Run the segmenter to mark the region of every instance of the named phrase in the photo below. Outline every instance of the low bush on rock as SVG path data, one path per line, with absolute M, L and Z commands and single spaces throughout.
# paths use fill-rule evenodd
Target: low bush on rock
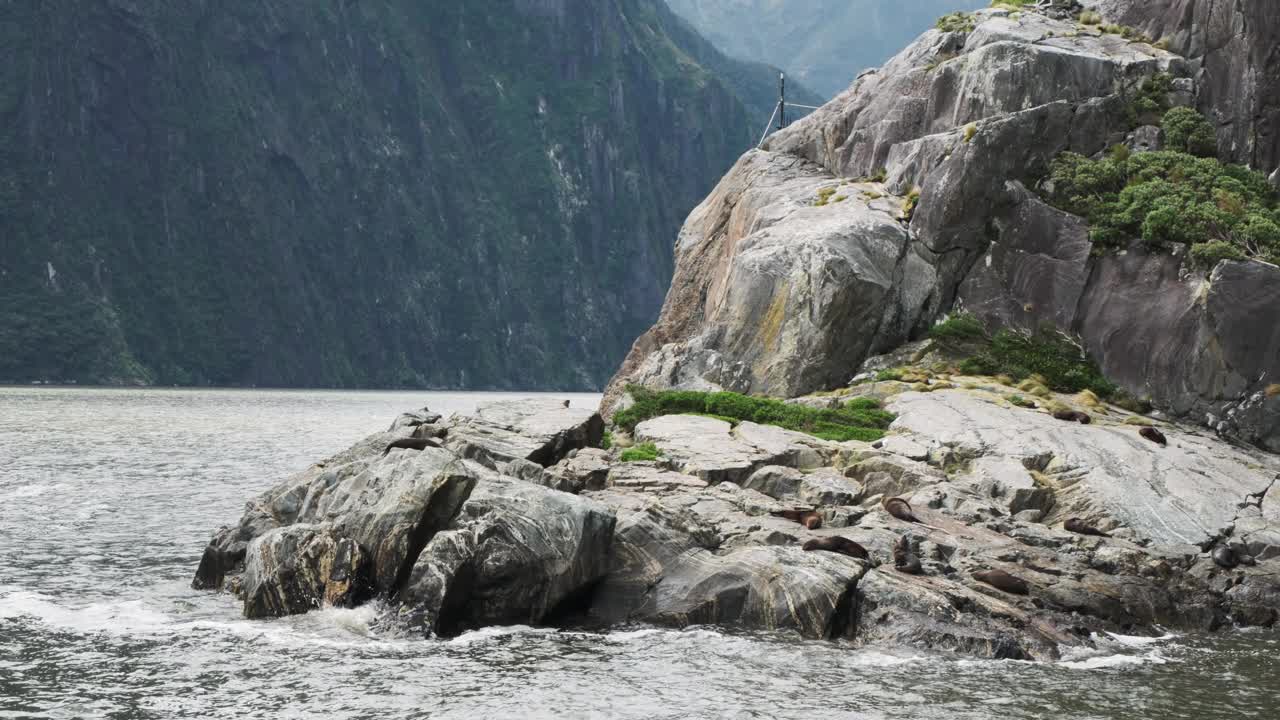
M 614 415 L 614 423 L 630 432 L 640 423 L 648 419 L 665 415 L 680 414 L 708 415 L 734 424 L 743 421 L 776 426 L 813 435 L 819 438 L 836 441 L 854 440 L 873 441 L 881 438 L 896 416 L 882 409 L 879 402 L 866 398 L 855 399 L 838 408 L 821 409 L 786 403 L 776 399 L 752 397 L 733 392 L 655 391 L 634 385 L 627 388 L 635 403 Z
M 955 32 L 968 33 L 973 31 L 976 26 L 976 22 L 974 18 L 970 13 L 962 12 L 953 12 L 939 18 L 936 23 L 936 28 L 943 32 Z
M 625 463 L 634 462 L 653 461 L 657 460 L 660 455 L 659 449 L 652 443 L 644 443 L 624 450 L 620 456 L 620 460 Z
M 1060 209 L 1085 217 L 1092 225 L 1091 237 L 1096 249 L 1121 248 L 1130 238 L 1139 238 L 1152 245 L 1179 244 L 1190 246 L 1190 257 L 1200 267 L 1210 267 L 1220 260 L 1250 257 L 1275 262 L 1280 261 L 1280 200 L 1262 173 L 1179 150 L 1132 154 L 1111 153 L 1096 161 L 1074 153 L 1063 153 L 1052 163 L 1048 201 Z M 1166 113 L 1165 130 L 1173 145 L 1197 152 L 1212 152 L 1212 127 L 1192 110 L 1177 108 Z
M 1006 375 L 1021 380 L 1031 380 L 1024 391 L 1036 394 L 1035 387 L 1042 386 L 1060 392 L 1077 393 L 1087 389 L 1104 398 L 1117 394 L 1117 387 L 1103 376 L 1096 363 L 1069 337 L 1053 328 L 1046 327 L 1031 335 L 1007 329 L 998 331 L 992 338 L 988 347 L 961 363 L 960 370 L 966 374 L 987 375 Z

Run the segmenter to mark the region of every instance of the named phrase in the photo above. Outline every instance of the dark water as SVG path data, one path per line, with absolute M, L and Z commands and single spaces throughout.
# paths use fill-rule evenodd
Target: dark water
M 976 661 L 912 651 L 854 649 L 843 645 L 697 628 L 681 631 L 636 627 L 605 634 L 513 628 L 475 632 L 445 643 L 377 634 L 369 629 L 377 608 L 327 610 L 280 621 L 245 621 L 230 597 L 189 590 L 191 572 L 212 529 L 237 519 L 245 501 L 272 482 L 386 425 L 398 411 L 428 404 L 437 411 L 470 410 L 485 394 L 0 389 L 0 718 L 490 718 L 545 717 L 690 718 L 1280 718 L 1280 633 L 1253 633 L 1146 640 L 1108 637 L 1101 652 L 1052 664 Z M 592 396 L 573 396 L 576 404 L 595 402 Z

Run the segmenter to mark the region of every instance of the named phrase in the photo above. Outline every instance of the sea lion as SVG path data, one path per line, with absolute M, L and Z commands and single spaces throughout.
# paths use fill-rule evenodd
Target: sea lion
M 810 510 L 789 509 L 769 513 L 773 516 L 780 517 L 795 522 L 804 526 L 810 530 L 820 529 L 822 522 L 821 516 L 816 511 Z
M 1143 437 L 1162 446 L 1167 446 L 1167 439 L 1163 433 L 1154 427 L 1144 426 L 1139 430 L 1139 434 Z
M 389 443 L 383 451 L 382 456 L 386 456 L 392 449 L 407 449 L 420 451 L 429 447 L 436 448 L 442 447 L 436 440 L 429 438 L 422 438 L 410 437 L 396 440 Z
M 1029 591 L 1028 585 L 1025 581 L 1002 570 L 994 569 L 972 573 L 973 578 L 1007 593 L 1021 595 L 1027 595 Z
M 1102 537 L 1110 538 L 1111 535 L 1096 528 L 1089 525 L 1079 518 L 1073 517 L 1068 519 L 1064 523 L 1064 529 L 1070 532 L 1083 535 Z
M 570 406 L 570 400 L 564 400 L 563 403 L 563 407 L 565 408 L 569 408 Z
M 917 575 L 923 574 L 923 569 L 919 559 L 912 551 L 910 542 L 907 536 L 903 535 L 894 547 L 893 554 L 895 569 L 906 574 Z
M 1211 556 L 1214 562 L 1221 567 L 1228 570 L 1236 568 L 1240 563 L 1237 553 L 1227 545 L 1219 545 L 1212 551 Z
M 1078 410 L 1075 414 L 1076 416 L 1076 420 L 1081 424 L 1088 425 L 1092 422 L 1091 416 L 1086 413 Z
M 1078 422 L 1086 425 L 1091 424 L 1091 416 L 1083 412 L 1072 410 L 1059 410 L 1052 413 L 1055 419 L 1071 422 Z
M 839 536 L 828 536 L 823 538 L 811 539 L 803 544 L 803 550 L 808 551 L 822 550 L 844 554 L 859 559 L 870 561 L 869 552 L 860 544 L 847 538 Z
M 899 497 L 890 497 L 882 499 L 882 506 L 886 512 L 895 518 L 902 521 L 916 524 L 945 533 L 949 531 L 927 524 L 920 520 L 914 513 L 911 507 L 907 501 Z

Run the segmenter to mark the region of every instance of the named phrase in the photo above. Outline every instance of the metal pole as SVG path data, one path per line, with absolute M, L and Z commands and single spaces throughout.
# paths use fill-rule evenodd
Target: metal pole
M 779 105 L 780 111 L 778 129 L 781 130 L 787 126 L 786 114 L 785 91 L 785 73 L 780 73 L 779 82 Z

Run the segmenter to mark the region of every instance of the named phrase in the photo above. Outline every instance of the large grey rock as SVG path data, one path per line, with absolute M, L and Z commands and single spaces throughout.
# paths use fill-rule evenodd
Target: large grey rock
M 255 539 L 249 544 L 242 586 L 244 615 L 252 619 L 303 613 L 323 606 L 351 606 L 364 600 L 371 590 L 368 577 L 369 561 L 357 543 L 321 526 L 299 524 L 273 530 Z
M 744 157 L 689 218 L 678 240 L 676 274 L 658 323 L 637 341 L 606 394 L 604 408 L 611 411 L 627 382 L 653 387 L 718 388 L 791 397 L 845 384 L 865 358 L 916 337 L 953 301 L 958 284 L 988 241 L 992 216 L 1010 203 L 1004 185 L 1010 179 L 1035 180 L 1062 149 L 1098 152 L 1125 120 L 1126 93 L 1157 71 L 1187 72 L 1178 56 L 1109 35 L 1079 34 L 1075 23 L 1024 11 L 1018 18 L 993 10 L 969 37 L 931 30 L 878 71 L 862 75 L 848 91 Z M 906 195 L 914 187 L 921 192 L 908 232 L 899 221 Z M 815 206 L 818 189 L 827 187 L 847 200 Z M 843 180 L 870 176 L 886 169 L 888 185 Z
M 652 443 L 658 447 L 665 461 L 681 472 L 695 476 L 709 483 L 742 482 L 754 468 L 771 459 L 764 451 L 733 436 L 728 422 L 712 418 L 692 415 L 671 415 L 648 420 L 637 425 L 633 434 L 638 443 Z
M 613 511 L 589 499 L 510 479 L 483 478 L 449 527 L 436 534 L 417 558 L 408 581 L 400 595 L 401 616 L 422 629 L 446 636 L 488 625 L 540 623 L 553 613 L 577 609 L 573 602 L 585 606 L 581 594 L 592 587 L 607 571 L 615 519 Z
M 526 460 L 546 467 L 556 464 L 572 450 L 598 445 L 603 435 L 603 422 L 594 409 L 567 407 L 559 400 L 506 401 L 482 404 L 475 415 L 458 419 L 450 429 L 446 446 L 468 459 L 474 459 L 492 468 L 514 460 Z

